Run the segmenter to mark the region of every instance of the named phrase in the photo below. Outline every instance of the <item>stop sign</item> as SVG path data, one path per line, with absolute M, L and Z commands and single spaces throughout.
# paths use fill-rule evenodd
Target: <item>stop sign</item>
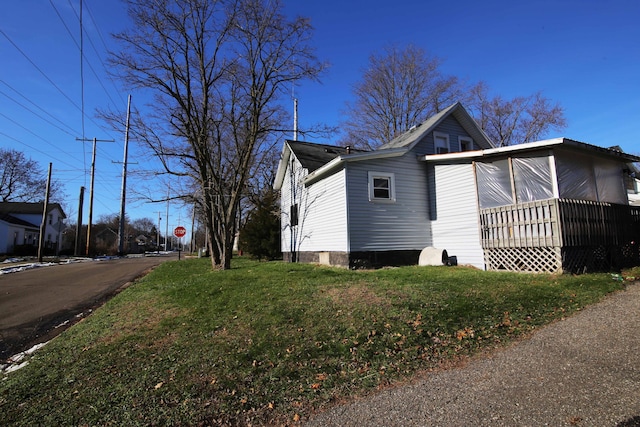
M 184 237 L 186 234 L 186 228 L 182 226 L 179 226 L 174 229 L 174 235 L 179 238 Z

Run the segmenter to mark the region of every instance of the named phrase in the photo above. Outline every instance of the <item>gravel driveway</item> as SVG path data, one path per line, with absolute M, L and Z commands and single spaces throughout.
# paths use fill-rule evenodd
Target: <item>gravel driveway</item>
M 387 390 L 375 396 L 324 412 L 308 422 L 308 426 L 596 426 L 612 426 L 623 427 L 640 426 L 640 284 L 636 283 L 571 317 L 544 328 L 526 340 L 486 357 L 473 360 L 463 367 L 431 374 L 414 384 Z

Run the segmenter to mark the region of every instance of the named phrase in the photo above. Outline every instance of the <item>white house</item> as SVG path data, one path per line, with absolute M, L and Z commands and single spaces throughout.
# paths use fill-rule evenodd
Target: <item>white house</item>
M 0 206 L 0 253 L 9 254 L 15 253 L 21 247 L 32 247 L 37 248 L 39 242 L 40 228 L 43 219 L 44 203 L 2 202 Z M 50 203 L 48 208 L 45 220 L 44 237 L 44 248 L 58 254 L 62 240 L 61 236 L 66 216 L 61 206 L 56 203 Z
M 604 247 L 608 258 L 615 256 L 612 248 L 625 246 L 622 240 L 639 230 L 629 210 L 623 175 L 628 163 L 639 161 L 638 157 L 562 138 L 497 149 L 459 102 L 375 150 L 364 152 L 348 148 L 286 140 L 276 176 L 275 188 L 281 191 L 282 250 L 285 259 L 351 267 L 416 264 L 422 248 L 437 247 L 456 257 L 458 264 L 468 264 L 478 268 L 535 271 L 574 270 L 594 264 L 587 253 L 594 247 Z M 624 206 L 616 220 L 598 217 L 613 207 Z M 627 225 L 634 230 L 615 230 L 609 226 L 611 221 Z M 586 231 L 591 223 L 601 225 L 597 230 Z M 633 254 L 637 254 L 637 248 L 628 248 Z

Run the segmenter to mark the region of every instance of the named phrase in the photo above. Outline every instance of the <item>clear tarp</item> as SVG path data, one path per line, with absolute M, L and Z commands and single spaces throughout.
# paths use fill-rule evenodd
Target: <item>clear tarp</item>
M 555 151 L 555 159 L 558 181 L 559 197 L 569 199 L 597 201 L 598 200 L 593 171 L 593 167 L 589 157 L 571 153 L 572 154 Z
M 512 158 L 512 164 L 516 193 L 517 202 L 521 203 L 552 198 L 554 198 L 550 164 L 548 155 L 544 154 L 539 156 L 532 157 Z
M 620 204 L 627 204 L 628 202 L 627 194 L 623 178 L 622 163 L 597 161 L 594 166 L 599 201 Z
M 516 200 L 513 199 L 512 185 L 508 159 L 475 162 L 479 204 L 481 208 L 488 208 L 548 199 L 555 197 L 552 170 L 548 152 L 531 155 L 522 154 L 511 159 Z M 622 204 L 628 203 L 623 177 L 623 163 L 580 154 L 575 152 L 554 149 L 555 164 L 559 198 L 595 201 Z
M 509 168 L 508 159 L 503 159 L 490 162 L 476 162 L 476 169 L 477 183 L 479 203 L 481 208 L 488 208 L 513 204 L 513 200 Z

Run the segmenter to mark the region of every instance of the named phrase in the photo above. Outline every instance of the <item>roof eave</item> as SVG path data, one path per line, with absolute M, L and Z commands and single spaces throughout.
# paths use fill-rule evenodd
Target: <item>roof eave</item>
M 343 155 L 339 156 L 316 170 L 305 177 L 304 182 L 305 185 L 309 185 L 321 179 L 326 175 L 330 173 L 344 163 L 385 158 L 396 157 L 406 154 L 409 150 L 405 147 L 376 151 Z
M 502 147 L 498 147 L 489 149 L 441 154 L 419 156 L 419 160 L 430 162 L 437 162 L 458 160 L 471 159 L 493 156 L 515 152 L 522 152 L 545 148 L 550 148 L 558 146 L 576 147 L 582 149 L 600 152 L 613 157 L 621 158 L 628 162 L 640 162 L 640 157 L 633 155 L 581 142 L 566 138 L 561 137 L 552 139 L 545 140 Z
M 291 150 L 287 142 L 285 142 L 280 160 L 278 166 L 273 186 L 274 190 L 278 191 L 281 189 L 284 179 L 285 174 L 289 161 L 291 153 Z

